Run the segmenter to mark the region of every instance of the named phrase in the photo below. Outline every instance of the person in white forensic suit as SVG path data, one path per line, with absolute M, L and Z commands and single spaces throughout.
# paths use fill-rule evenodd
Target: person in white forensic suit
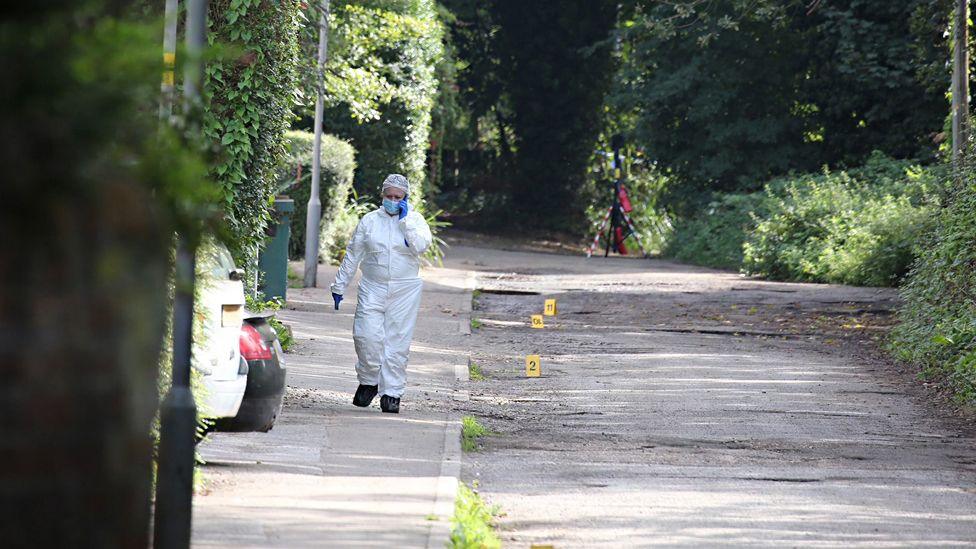
M 409 182 L 402 174 L 390 174 L 382 184 L 382 206 L 364 216 L 358 223 L 331 288 L 336 311 L 358 267 L 362 273 L 358 289 L 358 301 L 353 322 L 353 338 L 358 359 L 356 366 L 359 384 L 352 403 L 357 406 L 368 407 L 378 393 L 382 412 L 399 413 L 400 401 L 405 389 L 409 350 L 421 299 L 422 281 L 419 276 L 420 258 L 432 243 L 432 233 L 423 216 L 408 208 Z

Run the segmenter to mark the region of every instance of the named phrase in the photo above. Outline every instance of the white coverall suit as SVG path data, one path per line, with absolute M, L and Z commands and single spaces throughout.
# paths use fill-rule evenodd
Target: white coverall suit
M 342 295 L 355 274 L 357 267 L 361 267 L 362 275 L 358 290 L 358 301 L 353 324 L 353 337 L 358 360 L 356 366 L 359 383 L 365 385 L 378 385 L 378 394 L 399 398 L 404 393 L 409 350 L 422 293 L 422 281 L 419 275 L 420 257 L 432 243 L 432 234 L 424 218 L 412 209 L 402 220 L 380 208 L 363 216 L 356 228 L 331 288 L 332 292 Z

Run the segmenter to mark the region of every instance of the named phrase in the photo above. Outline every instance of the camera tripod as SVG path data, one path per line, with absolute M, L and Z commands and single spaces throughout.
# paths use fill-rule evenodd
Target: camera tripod
M 599 223 L 594 223 L 594 227 L 598 227 L 594 237 L 587 251 L 587 258 L 591 257 L 598 247 L 602 233 L 609 223 L 609 228 L 606 235 L 605 252 L 604 257 L 608 257 L 611 250 L 621 255 L 629 255 L 624 241 L 627 237 L 633 235 L 644 257 L 649 256 L 631 219 L 627 214 L 633 210 L 626 188 L 623 183 L 623 172 L 620 151 L 624 142 L 620 135 L 614 135 L 611 141 L 613 152 L 612 166 L 614 179 L 613 184 L 613 197 L 611 205 Z

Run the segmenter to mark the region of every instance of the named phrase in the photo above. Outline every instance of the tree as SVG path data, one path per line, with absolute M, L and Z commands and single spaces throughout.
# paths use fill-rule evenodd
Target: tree
M 565 2 L 497 0 L 493 11 L 499 25 L 498 52 L 502 78 L 511 104 L 516 168 L 511 187 L 511 211 L 520 216 L 531 216 L 535 224 L 562 229 L 577 230 L 585 206 L 577 200 L 584 183 L 587 165 L 600 129 L 600 112 L 613 70 L 610 35 L 617 17 L 617 7 L 614 3 L 579 0 Z
M 879 0 L 848 0 L 826 3 L 808 16 L 800 18 L 791 26 L 805 35 L 808 47 L 803 50 L 807 57 L 804 69 L 807 78 L 800 83 L 799 90 L 803 102 L 817 107 L 811 121 L 817 126 L 818 157 L 822 163 L 853 166 L 861 163 L 876 149 L 896 158 L 931 159 L 935 149 L 932 137 L 941 130 L 945 113 L 945 91 L 948 78 L 944 32 L 952 5 L 946 1 L 917 0 L 905 2 L 887 2 Z
M 331 2 L 329 50 L 325 79 L 326 107 L 324 125 L 327 131 L 350 141 L 357 151 L 356 187 L 361 192 L 374 193 L 388 172 L 400 172 L 407 176 L 414 188 L 413 197 L 422 196 L 431 117 L 438 86 L 434 70 L 442 55 L 442 29 L 433 0 L 372 0 L 365 2 L 343 0 Z M 317 41 L 317 15 L 309 15 L 303 34 L 304 58 L 314 64 Z M 314 108 L 315 81 L 307 78 L 303 84 L 304 96 L 303 111 L 307 114 Z M 306 75 L 315 75 L 314 66 L 308 65 L 301 71 Z M 313 2 L 309 7 L 312 14 L 316 8 Z
M 672 201 L 679 206 L 713 190 L 757 189 L 768 178 L 793 170 L 817 169 L 821 165 L 858 165 L 875 149 L 900 158 L 930 159 L 935 149 L 933 137 L 941 128 L 945 110 L 939 89 L 945 89 L 944 42 L 939 33 L 948 10 L 941 2 L 919 1 L 892 3 L 875 0 L 850 0 L 826 4 L 790 2 L 729 2 L 686 13 L 677 25 L 672 5 L 639 4 L 620 27 L 622 65 L 610 103 L 614 110 L 632 114 L 631 132 L 658 164 L 675 174 L 681 185 Z
M 633 139 L 645 148 L 648 155 L 681 178 L 688 195 L 695 196 L 705 189 L 725 190 L 762 182 L 777 172 L 813 167 L 804 156 L 807 112 L 792 112 L 796 104 L 796 82 L 802 67 L 802 57 L 795 53 L 803 47 L 803 39 L 788 29 L 789 19 L 778 13 L 740 13 L 732 3 L 713 9 L 709 18 L 660 34 L 651 24 L 670 16 L 670 8 L 660 6 L 637 11 L 635 18 L 623 26 L 621 35 L 626 44 L 622 52 L 623 63 L 610 104 L 618 112 L 634 112 Z
M 199 217 L 211 217 L 218 192 L 205 180 L 206 166 L 200 154 L 191 151 L 178 136 L 157 126 L 156 104 L 162 65 L 160 55 L 161 28 L 131 14 L 131 3 L 84 0 L 6 6 L 0 26 L 0 53 L 5 61 L 5 76 L 0 82 L 0 161 L 5 168 L 0 248 L 0 302 L 0 360 L 6 376 L 0 404 L 4 420 L 0 497 L 9 516 L 0 529 L 0 536 L 8 546 L 67 547 L 144 547 L 148 539 L 152 446 L 150 427 L 157 405 L 156 378 L 166 316 L 166 283 L 173 232 L 195 239 L 200 233 Z

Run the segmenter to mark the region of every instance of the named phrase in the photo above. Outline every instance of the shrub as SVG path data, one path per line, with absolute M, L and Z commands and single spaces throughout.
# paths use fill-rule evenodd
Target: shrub
M 351 198 L 339 212 L 337 216 L 333 221 L 334 227 L 332 234 L 332 238 L 327 247 L 320 247 L 324 259 L 333 264 L 339 264 L 343 258 L 346 248 L 359 221 L 364 215 L 373 209 L 374 205 L 359 197 L 353 189 Z
M 347 142 L 330 135 L 322 135 L 320 160 L 321 164 L 320 197 L 322 208 L 320 227 L 320 257 L 328 257 L 328 251 L 333 245 L 340 227 L 339 219 L 349 199 L 355 167 L 355 150 Z M 295 200 L 295 209 L 291 222 L 291 238 L 289 244 L 289 256 L 294 259 L 304 258 L 307 203 L 310 196 L 312 170 L 313 134 L 302 131 L 289 131 L 285 136 L 287 154 L 278 169 L 278 187 Z
M 753 230 L 756 224 L 753 214 L 761 211 L 765 196 L 761 193 L 749 194 L 717 194 L 701 216 L 680 219 L 674 223 L 673 231 L 663 251 L 665 255 L 678 260 L 711 267 L 738 270 L 743 264 L 743 245 L 749 232 Z
M 938 374 L 944 377 L 960 402 L 976 407 L 976 187 L 970 174 L 966 187 L 949 197 L 948 206 L 938 213 L 934 228 L 923 241 L 920 254 L 901 292 L 904 303 L 899 312 L 900 324 L 894 329 L 889 348 L 901 359 L 921 367 L 926 374 Z
M 754 215 L 756 226 L 747 235 L 743 248 L 743 270 L 747 273 L 778 279 L 884 286 L 894 285 L 907 273 L 918 250 L 918 239 L 930 225 L 938 195 L 940 168 L 921 169 L 906 162 L 875 155 L 865 167 L 845 172 L 814 174 L 790 177 L 767 184 L 763 204 Z

